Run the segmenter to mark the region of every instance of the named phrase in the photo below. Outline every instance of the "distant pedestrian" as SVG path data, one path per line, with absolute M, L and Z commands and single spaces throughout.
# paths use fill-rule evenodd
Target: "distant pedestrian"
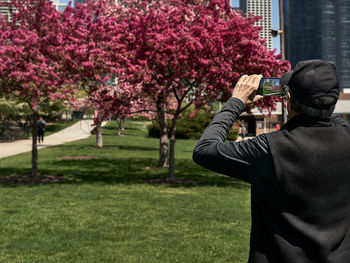
M 243 140 L 245 138 L 246 132 L 246 128 L 244 123 L 242 123 L 240 129 L 240 134 Z
M 39 144 L 43 142 L 44 138 L 44 134 L 46 125 L 46 123 L 43 119 L 41 116 L 37 123 L 38 135 L 38 140 Z

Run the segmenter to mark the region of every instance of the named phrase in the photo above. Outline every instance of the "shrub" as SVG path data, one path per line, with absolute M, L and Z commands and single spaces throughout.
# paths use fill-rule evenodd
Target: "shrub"
M 176 134 L 176 138 L 183 139 L 198 139 L 201 135 L 204 130 L 208 125 L 212 119 L 214 115 L 213 113 L 209 113 L 201 110 L 192 118 L 189 117 L 193 110 L 186 110 L 182 115 L 184 116 L 178 120 L 177 125 Z M 156 119 L 147 127 L 149 136 L 158 138 L 160 134 L 159 129 L 160 129 L 158 120 Z M 171 121 L 167 120 L 168 127 L 172 126 L 171 125 Z
M 74 119 L 79 119 L 77 120 L 83 119 L 84 116 L 84 112 L 82 111 L 74 110 L 71 115 L 71 117 L 74 121 Z
M 148 118 L 143 116 L 136 115 L 129 118 L 132 120 L 137 121 L 149 121 L 149 119 Z
M 229 132 L 227 136 L 227 140 L 232 141 L 233 141 L 237 140 L 238 136 L 238 129 L 232 128 Z
M 4 127 L 0 126 L 0 141 L 7 141 L 20 140 L 29 138 L 29 134 L 26 132 L 17 127 Z
M 209 113 L 203 110 L 201 110 L 192 118 L 190 118 L 191 111 L 187 111 L 183 114 L 183 118 L 179 119 L 178 123 L 177 124 L 176 137 L 179 138 L 187 139 L 191 138 L 192 139 L 196 139 L 200 138 L 201 135 L 206 127 L 207 127 L 214 116 L 214 114 L 213 113 Z
M 203 110 L 201 110 L 192 118 L 189 117 L 193 109 L 191 109 L 184 112 L 182 118 L 178 120 L 177 125 L 176 134 L 176 138 L 181 139 L 199 139 L 205 128 L 207 127 L 214 116 L 214 113 L 209 113 Z M 149 137 L 159 138 L 160 134 L 160 128 L 158 119 L 154 119 L 151 124 L 147 126 Z M 232 128 L 227 136 L 227 140 L 231 141 L 235 141 L 238 137 L 238 129 Z M 168 127 L 172 126 L 171 125 L 171 120 L 168 119 L 167 122 Z M 169 131 L 170 134 L 170 128 Z
M 152 121 L 152 123 L 147 126 L 149 136 L 151 137 L 158 138 L 160 137 L 160 127 L 158 119 L 156 119 Z

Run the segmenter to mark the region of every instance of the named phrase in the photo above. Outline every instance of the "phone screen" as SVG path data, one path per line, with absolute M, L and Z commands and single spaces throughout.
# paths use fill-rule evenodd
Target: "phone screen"
M 282 96 L 283 92 L 283 90 L 281 86 L 280 85 L 280 79 L 278 78 L 263 78 L 260 80 L 259 87 L 256 94 L 258 95 L 267 96 Z

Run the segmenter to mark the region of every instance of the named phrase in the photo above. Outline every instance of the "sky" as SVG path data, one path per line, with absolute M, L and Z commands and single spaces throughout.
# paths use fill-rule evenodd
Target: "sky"
M 279 29 L 279 0 L 272 0 L 272 29 Z M 280 38 L 279 36 L 277 37 L 273 37 L 272 40 L 272 46 L 277 49 L 277 54 L 280 53 Z M 234 7 L 238 7 L 239 5 L 239 0 L 231 0 L 231 5 Z

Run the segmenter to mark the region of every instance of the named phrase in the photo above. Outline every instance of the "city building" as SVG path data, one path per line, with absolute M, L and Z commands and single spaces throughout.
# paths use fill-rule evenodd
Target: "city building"
M 350 94 L 347 94 L 341 93 L 338 101 L 335 108 L 334 113 L 335 114 L 342 117 L 342 118 L 350 123 Z
M 232 8 L 241 10 L 245 13 L 249 14 L 251 13 L 256 16 L 260 16 L 263 18 L 255 25 L 263 27 L 260 33 L 260 38 L 266 39 L 266 46 L 268 50 L 273 50 L 272 41 L 272 37 L 271 33 L 272 25 L 272 0 L 230 0 Z M 244 113 L 240 116 L 238 120 L 246 124 L 248 136 L 255 136 L 264 133 L 268 132 L 275 131 L 277 125 L 282 125 L 282 107 L 281 103 L 277 103 L 277 109 L 272 113 L 271 117 L 267 111 L 261 112 L 257 109 L 252 110 L 251 114 Z
M 0 14 L 6 18 L 8 19 L 9 17 L 9 12 L 8 7 L 2 6 L 0 6 Z M 0 4 L 2 2 L 8 2 L 11 0 L 0 0 Z
M 341 90 L 345 93 L 350 93 L 350 0 L 324 0 L 320 1 L 308 0 L 298 1 L 284 0 L 284 13 L 285 21 L 284 25 L 285 33 L 285 47 L 286 59 L 290 61 L 293 68 L 298 61 L 310 59 L 325 59 L 335 64 L 339 77 Z
M 63 12 L 68 4 L 70 2 L 74 3 L 74 1 L 70 0 L 51 0 L 51 1 L 59 12 Z
M 256 108 L 252 109 L 250 114 L 246 113 L 241 114 L 238 120 L 246 122 L 248 136 L 256 136 L 265 133 L 276 131 L 277 125 L 283 126 L 282 113 L 282 104 L 277 102 L 276 108 L 277 109 L 270 114 L 266 109 L 262 112 Z
M 240 2 L 239 9 L 240 9 L 245 13 L 249 14 L 251 13 L 256 16 L 262 16 L 262 19 L 256 23 L 257 26 L 261 26 L 263 28 L 260 32 L 260 38 L 265 39 L 266 39 L 266 46 L 268 50 L 272 50 L 272 37 L 271 33 L 272 25 L 272 0 L 240 0 Z
M 61 12 L 63 12 L 66 7 L 70 1 L 71 1 L 74 6 L 74 0 L 50 0 L 58 11 Z M 4 17 L 8 17 L 9 14 L 8 9 L 9 8 L 5 7 L 0 6 L 0 14 L 6 16 Z M 0 2 L 10 2 L 10 0 L 0 0 Z M 77 0 L 77 3 L 82 3 L 85 1 L 83 0 Z

